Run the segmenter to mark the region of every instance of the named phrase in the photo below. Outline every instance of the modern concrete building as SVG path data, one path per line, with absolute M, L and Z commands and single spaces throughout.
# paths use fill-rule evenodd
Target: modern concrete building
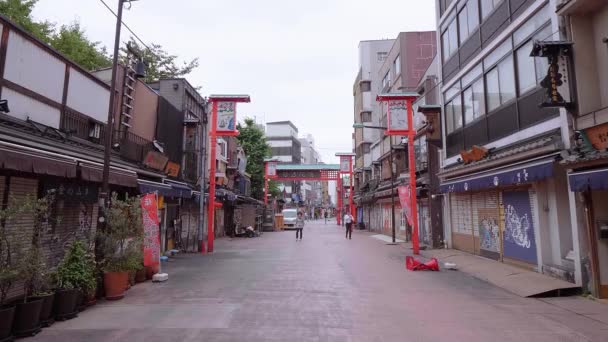
M 551 76 L 547 57 L 530 57 L 536 41 L 544 42 L 565 40 L 555 8 L 556 0 L 513 0 L 491 1 L 465 0 L 455 1 L 437 0 L 437 6 L 440 58 L 443 136 L 442 165 L 440 190 L 443 194 L 445 240 L 450 247 L 557 277 L 572 284 L 564 286 L 582 285 L 582 270 L 578 229 L 572 229 L 567 173 L 567 169 L 557 161 L 562 150 L 570 147 L 567 114 L 565 108 L 539 107 L 548 92 L 546 79 Z
M 298 128 L 290 121 L 279 121 L 275 122 L 268 122 L 266 125 L 266 135 L 267 141 L 272 150 L 272 158 L 277 159 L 280 163 L 293 164 L 301 164 L 302 158 L 301 144 L 298 135 Z M 286 202 L 301 201 L 300 186 L 300 182 L 279 182 L 279 186 L 284 195 Z
M 304 181 L 302 184 L 302 195 L 303 200 L 310 209 L 322 205 L 322 189 L 320 181 Z M 301 160 L 302 164 L 317 164 L 321 162 L 320 156 L 317 150 L 316 150 L 314 138 L 311 134 L 308 134 L 304 137 L 299 138 L 301 145 Z
M 400 137 L 386 137 L 380 129 L 356 128 L 355 133 L 357 159 L 362 154 L 364 167 L 360 168 L 360 164 L 356 164 L 354 183 L 356 191 L 355 198 L 358 205 L 357 222 L 364 223 L 366 228 L 379 231 L 387 234 L 392 234 L 392 220 L 391 187 L 402 173 L 402 179 L 407 173 L 407 159 L 404 146 L 400 144 Z M 423 32 L 401 32 L 391 45 L 382 63 L 377 69 L 376 79 L 381 80 L 374 84 L 369 93 L 374 95 L 370 100 L 377 107 L 372 122 L 355 118 L 355 122 L 362 122 L 367 125 L 386 127 L 386 109 L 376 101 L 376 94 L 415 91 L 418 87 L 420 79 L 426 72 L 436 53 L 436 35 L 433 30 Z M 406 230 L 405 219 L 397 199 L 395 210 L 397 234 L 402 238 L 406 238 Z M 366 131 L 371 131 L 375 136 L 374 140 L 367 140 Z M 391 166 L 394 166 L 393 179 L 391 183 Z M 364 144 L 359 144 L 360 136 L 364 137 Z M 393 149 L 393 162 L 389 159 Z M 369 151 L 368 157 L 363 152 Z
M 384 40 L 368 40 L 359 42 L 359 69 L 353 86 L 354 106 L 354 122 L 370 125 L 379 125 L 380 115 L 379 104 L 375 101 L 381 81 L 379 74 L 379 70 L 386 60 L 389 51 L 394 43 L 394 39 L 386 39 Z M 371 165 L 372 161 L 371 157 L 370 148 L 371 144 L 380 137 L 380 132 L 373 129 L 357 129 L 354 135 L 354 153 L 356 153 L 355 168 L 362 173 L 363 181 L 369 180 L 371 176 Z

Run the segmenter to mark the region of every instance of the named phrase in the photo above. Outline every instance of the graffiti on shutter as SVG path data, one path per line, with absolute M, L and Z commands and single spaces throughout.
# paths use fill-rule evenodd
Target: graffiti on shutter
M 534 230 L 534 222 L 529 191 L 527 190 L 519 190 L 515 191 L 506 191 L 502 193 L 502 197 L 504 208 L 504 233 L 503 238 L 504 256 L 507 257 L 524 261 L 530 263 L 535 264 L 537 260 L 535 235 Z
M 487 191 L 473 194 L 473 225 L 475 230 L 474 234 L 476 237 L 476 251 L 479 255 L 496 260 L 500 259 L 500 239 L 499 216 L 499 208 L 498 193 L 495 191 Z

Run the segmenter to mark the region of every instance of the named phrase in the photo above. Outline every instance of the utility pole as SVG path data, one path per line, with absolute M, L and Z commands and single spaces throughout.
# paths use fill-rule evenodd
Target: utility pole
M 396 242 L 396 235 L 395 204 L 395 200 L 394 173 L 394 169 L 393 171 L 394 164 L 393 155 L 392 136 L 390 139 L 390 156 L 389 154 L 390 162 L 390 166 L 391 188 L 391 204 L 392 214 L 391 218 L 392 222 L 392 243 L 395 244 Z
M 199 250 L 202 254 L 206 252 L 204 241 L 205 241 L 204 234 L 204 227 L 205 223 L 204 216 L 205 209 L 204 205 L 205 201 L 206 173 L 207 167 L 206 168 L 207 156 L 206 148 L 207 142 L 207 125 L 208 121 L 207 114 L 207 102 L 203 101 L 203 116 L 201 119 L 200 117 L 202 130 L 201 135 L 200 162 L 199 164 L 201 168 L 199 209 L 199 216 L 198 239 Z
M 113 131 L 114 127 L 114 116 L 116 85 L 120 39 L 122 20 L 123 6 L 126 1 L 130 2 L 130 0 L 118 0 L 118 6 L 115 36 L 114 51 L 112 69 L 112 74 L 110 88 L 110 92 L 107 121 L 104 137 L 104 157 L 102 177 L 102 189 L 100 194 L 99 203 L 100 209 L 99 223 L 101 223 L 101 230 L 105 229 L 106 223 L 106 209 L 108 205 L 110 197 L 109 194 L 109 178 Z

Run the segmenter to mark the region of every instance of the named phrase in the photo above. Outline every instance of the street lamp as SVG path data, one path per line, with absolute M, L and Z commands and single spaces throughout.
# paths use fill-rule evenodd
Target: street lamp
M 392 225 L 392 243 L 396 245 L 396 231 L 395 208 L 394 183 L 394 179 L 393 162 L 394 164 L 393 155 L 393 147 L 391 142 L 390 147 L 390 152 L 389 156 L 390 162 L 390 167 L 391 189 L 391 203 L 392 215 L 391 219 Z M 361 123 L 354 123 L 352 128 L 365 128 L 386 130 L 386 127 L 365 125 Z

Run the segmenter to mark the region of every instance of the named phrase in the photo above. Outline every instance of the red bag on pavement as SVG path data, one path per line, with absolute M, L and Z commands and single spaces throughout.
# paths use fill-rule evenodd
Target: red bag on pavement
M 425 263 L 421 263 L 420 261 L 416 259 L 411 256 L 406 256 L 406 268 L 411 271 L 424 270 L 439 271 L 439 269 L 438 262 L 436 258 L 432 258 L 432 259 Z

